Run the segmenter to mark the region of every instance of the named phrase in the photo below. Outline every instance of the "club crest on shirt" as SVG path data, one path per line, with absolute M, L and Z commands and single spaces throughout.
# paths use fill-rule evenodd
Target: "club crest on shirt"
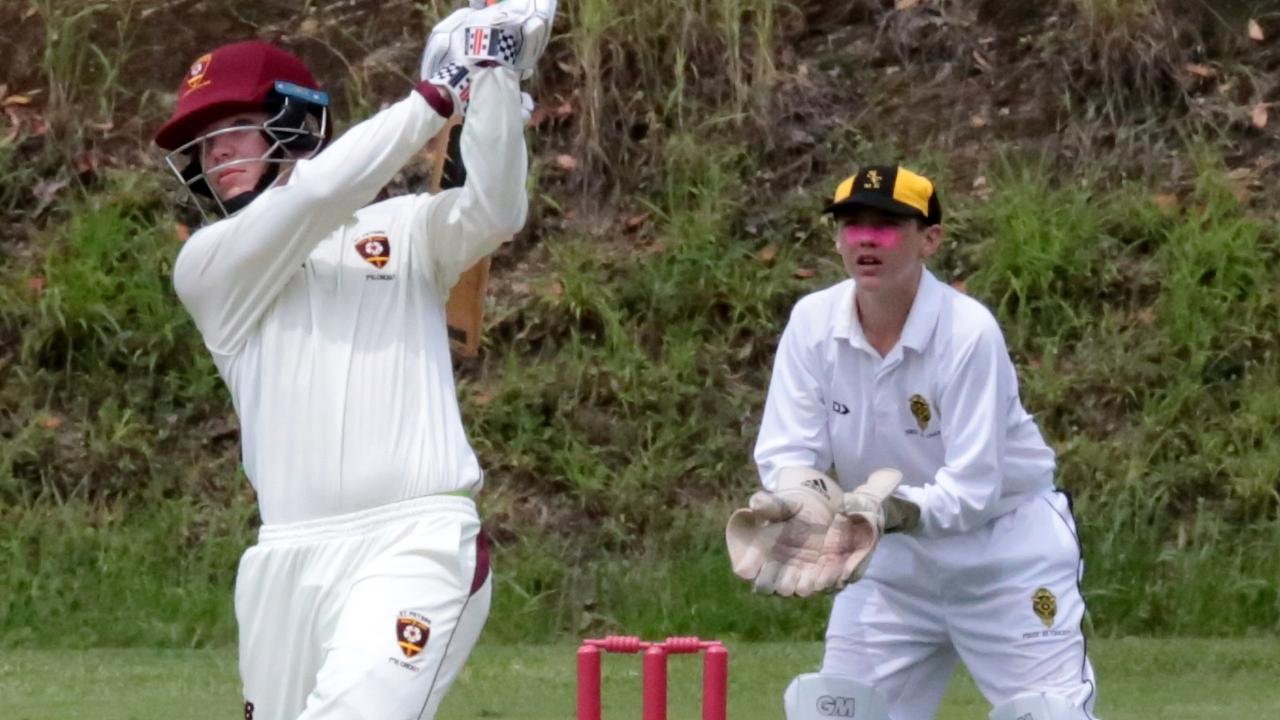
M 419 654 L 426 646 L 430 633 L 430 623 L 428 618 L 418 613 L 408 610 L 399 612 L 396 624 L 396 630 L 397 642 L 406 658 L 412 658 Z
M 362 258 L 375 267 L 381 269 L 389 262 L 391 249 L 389 239 L 384 233 L 371 233 L 360 238 L 356 244 L 356 248 Z
M 1034 593 L 1032 597 L 1032 610 L 1047 628 L 1052 627 L 1057 608 L 1056 598 L 1052 592 L 1046 588 L 1040 587 Z
M 924 432 L 932 418 L 932 414 L 930 406 L 923 396 L 917 393 L 912 395 L 909 400 L 910 412 L 915 419 L 920 431 Z

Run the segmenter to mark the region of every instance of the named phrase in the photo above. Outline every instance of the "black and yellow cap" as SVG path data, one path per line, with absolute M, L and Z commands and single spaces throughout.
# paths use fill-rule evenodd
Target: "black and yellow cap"
M 866 166 L 838 184 L 831 203 L 824 208 L 824 212 L 835 213 L 855 207 L 869 207 L 895 215 L 920 219 L 928 225 L 941 224 L 942 215 L 936 189 L 930 180 L 901 166 Z

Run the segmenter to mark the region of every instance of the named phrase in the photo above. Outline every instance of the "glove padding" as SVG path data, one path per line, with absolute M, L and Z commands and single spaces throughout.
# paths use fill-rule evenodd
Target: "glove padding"
M 472 0 L 471 7 L 456 11 L 437 24 L 429 36 L 423 55 L 420 70 L 420 79 L 428 79 L 452 61 L 464 65 L 498 65 L 519 71 L 524 79 L 530 76 L 537 62 L 547 47 L 558 0 L 506 0 L 485 7 L 482 0 Z
M 894 506 L 894 529 L 904 529 L 902 515 L 909 515 L 909 510 L 903 507 L 916 508 L 913 504 L 890 497 L 904 477 L 896 469 L 881 469 L 872 472 L 865 483 L 842 497 L 839 511 L 833 519 L 824 540 L 816 573 L 816 585 L 828 589 L 839 589 L 861 578 L 865 572 L 878 541 L 886 530 L 887 507 Z M 918 507 L 914 517 L 918 519 Z
M 811 468 L 786 468 L 781 471 L 777 492 L 757 492 L 749 499 L 749 507 L 733 512 L 726 527 L 726 540 L 733 569 L 738 576 L 753 583 L 756 592 L 805 597 L 828 588 L 819 582 L 820 561 L 832 522 L 841 506 L 842 499 L 839 487 L 834 480 Z

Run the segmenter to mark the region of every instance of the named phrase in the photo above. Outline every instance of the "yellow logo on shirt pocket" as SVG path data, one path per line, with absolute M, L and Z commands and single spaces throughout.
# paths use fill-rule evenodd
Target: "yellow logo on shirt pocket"
M 930 406 L 923 396 L 917 393 L 912 395 L 909 400 L 910 412 L 915 419 L 920 432 L 923 433 L 928 426 L 932 418 L 932 412 Z
M 1032 599 L 1032 605 L 1033 611 L 1047 628 L 1052 628 L 1057 609 L 1057 604 L 1055 595 L 1048 588 L 1041 587 L 1034 592 Z

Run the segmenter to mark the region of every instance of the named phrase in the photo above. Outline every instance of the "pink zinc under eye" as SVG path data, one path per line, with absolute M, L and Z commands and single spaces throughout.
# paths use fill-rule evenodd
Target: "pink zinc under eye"
M 900 228 L 889 226 L 878 227 L 870 226 L 849 225 L 843 228 L 843 240 L 845 244 L 854 247 L 865 245 L 885 249 L 894 249 L 902 239 Z

